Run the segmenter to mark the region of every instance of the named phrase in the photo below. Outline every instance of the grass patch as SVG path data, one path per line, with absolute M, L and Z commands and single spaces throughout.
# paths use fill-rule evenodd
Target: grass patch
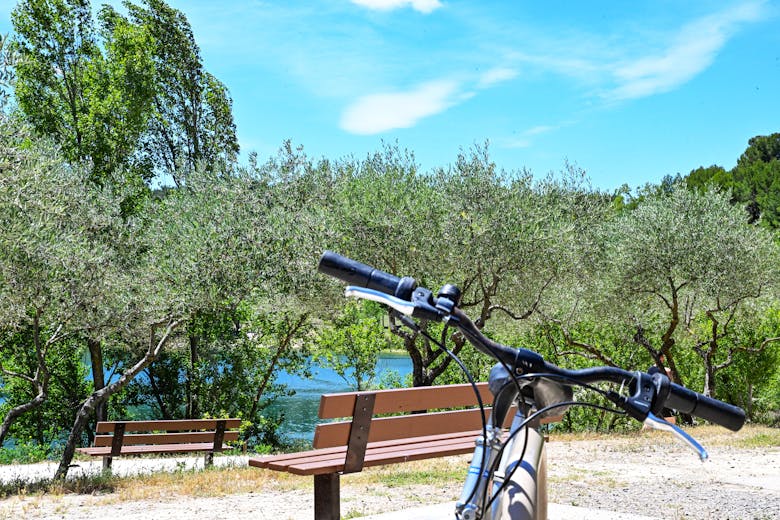
M 0 483 L 0 498 L 6 498 L 10 496 L 26 496 L 48 494 L 56 495 L 71 494 L 91 494 L 110 493 L 115 491 L 119 478 L 106 474 L 82 476 L 61 481 L 56 481 L 52 479 L 41 479 L 30 481 L 18 477 L 8 482 Z
M 746 448 L 759 448 L 780 447 L 780 429 L 766 426 L 749 424 L 745 426 L 738 432 L 733 432 L 718 426 L 711 425 L 685 426 L 684 430 L 705 446 L 728 446 Z M 602 441 L 617 449 L 624 449 L 628 451 L 639 446 L 667 442 L 663 439 L 673 439 L 668 433 L 655 430 L 646 429 L 637 431 L 608 433 L 585 432 L 563 433 L 554 432 L 549 436 L 552 442 Z
M 763 448 L 780 447 L 780 430 L 775 429 L 767 432 L 757 432 L 750 436 L 740 439 L 736 445 L 741 447 L 750 448 Z
M 113 500 L 130 500 L 153 499 L 165 496 L 187 496 L 210 497 L 249 492 L 270 488 L 281 491 L 312 487 L 311 479 L 302 478 L 291 475 L 271 472 L 245 466 L 226 466 L 201 469 L 186 469 L 145 473 L 132 476 L 118 476 L 108 473 L 71 477 L 62 482 L 51 479 L 38 479 L 30 482 L 18 477 L 8 482 L 0 483 L 0 497 L 4 498 L 16 495 L 21 496 L 81 494 L 86 495 L 110 495 Z
M 164 496 L 181 496 L 216 497 L 234 494 L 255 492 L 259 490 L 268 489 L 283 491 L 313 487 L 312 479 L 299 477 L 292 475 L 272 472 L 244 466 L 226 466 L 228 467 L 183 470 L 174 472 L 158 472 L 117 479 L 115 490 L 116 497 L 120 500 L 137 500 L 157 498 Z

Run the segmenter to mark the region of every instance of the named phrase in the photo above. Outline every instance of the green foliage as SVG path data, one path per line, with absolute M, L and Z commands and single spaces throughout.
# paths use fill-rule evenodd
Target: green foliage
M 750 223 L 760 222 L 764 226 L 774 230 L 780 228 L 780 132 L 766 136 L 756 136 L 748 140 L 748 147 L 740 157 L 735 168 L 729 171 L 717 166 L 695 169 L 684 179 L 688 187 L 703 192 L 710 186 L 715 186 L 732 194 L 732 202 L 745 208 Z
M 91 179 L 101 183 L 118 178 L 121 168 L 131 169 L 131 158 L 151 111 L 154 88 L 154 66 L 151 58 L 152 40 L 147 30 L 125 22 L 108 7 L 100 11 L 99 27 L 95 27 L 89 0 L 24 0 L 13 10 L 12 19 L 16 36 L 12 49 L 17 55 L 15 93 L 19 106 L 36 131 L 43 135 L 52 137 L 61 147 L 68 160 L 74 163 L 88 161 L 91 165 Z M 127 182 L 133 184 L 135 180 L 128 177 Z
M 341 314 L 333 321 L 333 326 L 319 331 L 316 358 L 331 368 L 355 390 L 365 390 L 373 384 L 376 375 L 375 370 L 380 351 L 388 347 L 390 343 L 381 324 L 381 317 L 386 312 L 377 305 L 369 302 L 361 303 L 352 302 L 344 307 Z
M 734 362 L 732 369 L 718 374 L 718 385 L 725 399 L 744 408 L 750 417 L 757 421 L 772 424 L 780 424 L 780 356 L 780 311 L 773 307 L 761 312 L 751 309 L 735 323 L 733 336 L 729 338 L 733 351 Z
M 63 434 L 73 422 L 75 411 L 90 390 L 78 345 L 74 340 L 53 344 L 46 354 L 46 368 L 50 374 L 51 381 L 46 387 L 48 399 L 36 408 L 35 412 L 22 415 L 10 426 L 9 437 L 16 440 L 11 456 L 40 458 L 53 457 L 60 453 Z M 40 368 L 35 348 L 29 344 L 33 336 L 29 328 L 16 331 L 7 330 L 0 337 L 0 353 L 3 357 L 3 369 L 18 374 L 33 374 Z M 39 391 L 39 387 L 28 380 L 18 377 L 6 377 L 0 384 L 0 395 L 4 400 L 0 406 L 0 417 L 5 417 L 11 408 L 32 401 Z
M 18 440 L 24 438 L 17 435 L 11 445 L 5 446 L 0 450 L 0 464 L 6 465 L 11 464 L 28 464 L 45 461 L 50 455 L 49 447 L 32 440 Z
M 124 1 L 132 23 L 148 31 L 154 41 L 152 56 L 156 73 L 154 101 L 155 109 L 142 139 L 141 148 L 144 162 L 172 178 L 176 186 L 181 186 L 187 177 L 195 168 L 216 169 L 235 161 L 239 150 L 232 113 L 232 103 L 227 88 L 215 77 L 204 70 L 199 49 L 190 25 L 184 14 L 160 0 L 146 0 L 139 5 Z

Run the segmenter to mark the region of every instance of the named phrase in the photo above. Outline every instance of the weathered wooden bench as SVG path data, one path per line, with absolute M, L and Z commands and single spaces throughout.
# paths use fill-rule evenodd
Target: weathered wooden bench
M 138 421 L 98 422 L 93 446 L 76 450 L 87 455 L 103 457 L 103 469 L 110 469 L 113 457 L 128 455 L 186 453 L 205 452 L 205 466 L 213 465 L 213 454 L 230 448 L 225 442 L 237 441 L 240 419 L 233 418 L 229 419 L 154 420 Z
M 470 453 L 474 449 L 476 437 L 481 433 L 482 421 L 477 399 L 470 385 L 465 384 L 332 394 L 325 394 L 320 398 L 319 419 L 351 418 L 351 420 L 318 424 L 315 429 L 312 451 L 250 458 L 248 463 L 252 466 L 301 475 L 312 475 L 314 479 L 314 515 L 316 520 L 338 520 L 340 516 L 340 475 L 357 472 L 366 467 Z M 486 382 L 478 385 L 483 402 L 488 405 L 493 401 Z M 542 422 L 549 423 L 561 418 L 550 418 Z

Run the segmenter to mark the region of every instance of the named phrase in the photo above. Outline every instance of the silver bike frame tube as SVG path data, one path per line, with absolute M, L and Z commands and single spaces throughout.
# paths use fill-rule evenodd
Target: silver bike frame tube
M 544 445 L 544 436 L 537 428 L 530 426 L 517 433 L 505 449 L 498 469 L 494 475 L 494 492 L 498 490 L 508 474 L 517 466 L 507 487 L 495 500 L 490 513 L 492 519 L 515 520 L 547 520 L 546 459 Z

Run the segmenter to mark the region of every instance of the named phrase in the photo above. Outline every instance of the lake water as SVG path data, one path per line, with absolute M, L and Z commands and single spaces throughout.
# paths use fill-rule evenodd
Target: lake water
M 286 384 L 290 388 L 296 391 L 294 396 L 278 398 L 268 409 L 275 411 L 283 411 L 285 418 L 280 429 L 286 437 L 298 440 L 311 440 L 313 436 L 313 431 L 318 419 L 317 415 L 318 411 L 320 396 L 325 393 L 333 393 L 354 391 L 356 390 L 330 368 L 315 366 L 312 371 L 312 377 L 307 379 L 281 372 L 277 382 Z M 408 355 L 383 353 L 379 357 L 376 368 L 376 382 L 389 372 L 393 371 L 399 375 L 402 381 L 412 372 L 412 362 Z

